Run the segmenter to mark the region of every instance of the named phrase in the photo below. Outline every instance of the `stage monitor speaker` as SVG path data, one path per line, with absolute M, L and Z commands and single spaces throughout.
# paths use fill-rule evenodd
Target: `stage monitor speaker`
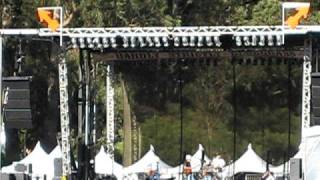
M 302 166 L 302 159 L 297 158 L 293 158 L 291 159 L 290 160 L 290 179 L 295 180 L 301 180 L 303 179 Z
M 18 129 L 23 128 L 32 128 L 32 114 L 30 102 L 30 83 L 32 78 L 29 76 L 25 77 L 3 77 L 3 94 L 4 113 L 6 125 L 7 128 L 14 128 Z
M 312 89 L 311 100 L 311 126 L 316 125 L 320 125 L 320 73 L 312 73 L 311 85 Z

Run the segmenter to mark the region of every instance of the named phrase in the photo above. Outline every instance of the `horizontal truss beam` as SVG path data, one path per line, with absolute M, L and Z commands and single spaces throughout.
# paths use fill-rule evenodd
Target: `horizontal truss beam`
M 289 29 L 288 27 L 278 26 L 197 26 L 195 27 L 126 27 L 104 28 L 63 28 L 62 31 L 53 32 L 47 28 L 35 29 L 1 29 L 1 35 L 10 36 L 29 36 L 52 37 L 60 37 L 62 33 L 64 42 L 72 45 L 73 48 L 90 48 L 88 49 L 117 48 L 120 46 L 125 48 L 146 47 L 168 47 L 169 45 L 168 41 L 174 41 L 174 47 L 193 47 L 210 46 L 220 47 L 221 45 L 220 36 L 232 36 L 237 46 L 279 46 L 283 45 L 282 38 L 287 35 L 304 35 L 308 33 L 320 33 L 320 26 L 299 26 L 295 29 Z M 122 43 L 119 43 L 119 38 Z
M 269 50 L 261 49 L 259 50 L 254 50 L 240 51 L 242 50 L 234 51 L 191 51 L 193 50 L 185 51 L 178 51 L 172 52 L 166 51 L 159 52 L 161 51 L 146 52 L 148 51 L 139 52 L 135 51 L 133 52 L 123 51 L 103 53 L 94 53 L 94 59 L 97 61 L 124 61 L 122 60 L 129 61 L 154 61 L 164 59 L 172 60 L 179 59 L 210 59 L 210 58 L 214 59 L 223 58 L 232 59 L 236 59 L 261 58 L 259 59 L 276 58 L 295 59 L 299 60 L 303 59 L 304 55 L 304 51 L 294 50 L 285 50 L 281 49 L 275 50 Z

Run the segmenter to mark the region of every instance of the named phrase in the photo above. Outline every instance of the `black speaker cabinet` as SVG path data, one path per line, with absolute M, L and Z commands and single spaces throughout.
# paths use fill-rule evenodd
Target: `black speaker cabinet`
M 311 103 L 311 125 L 320 125 L 320 73 L 312 73 L 311 86 L 312 86 Z
M 23 128 L 32 128 L 32 117 L 30 101 L 30 83 L 32 78 L 30 76 L 26 77 L 4 77 L 3 80 L 3 90 L 2 88 L 3 96 L 4 116 L 7 128 L 14 128 L 18 129 Z

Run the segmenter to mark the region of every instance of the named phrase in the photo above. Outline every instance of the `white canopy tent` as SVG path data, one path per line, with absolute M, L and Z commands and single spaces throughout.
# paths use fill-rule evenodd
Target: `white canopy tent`
M 266 170 L 267 163 L 259 156 L 256 153 L 253 149 L 251 144 L 249 144 L 246 152 L 237 160 L 233 163 L 223 168 L 223 176 L 226 177 L 230 177 L 234 175 L 235 174 L 243 172 L 262 173 L 264 173 Z M 270 166 L 268 167 L 272 168 L 274 167 Z
M 191 158 L 190 165 L 191 163 L 192 172 L 199 172 L 201 168 L 202 158 L 202 154 L 205 153 L 204 148 L 200 143 L 198 149 Z M 183 169 L 183 164 L 180 165 L 170 169 L 169 171 L 169 175 L 170 174 L 177 179 L 178 179 L 179 173 L 180 175 Z M 204 154 L 204 160 L 205 162 L 209 162 L 210 160 L 208 156 Z
M 292 157 L 295 158 L 302 159 L 302 164 L 304 167 L 306 171 L 304 174 L 306 179 L 320 179 L 319 162 L 320 164 L 320 126 L 314 126 L 307 129 L 306 130 L 306 138 L 302 140 L 302 141 L 299 147 L 299 151 Z M 276 175 L 281 176 L 283 175 L 284 164 L 283 166 L 283 164 L 271 169 Z M 290 173 L 290 167 L 288 162 L 285 163 L 286 169 L 287 167 Z
M 32 176 L 35 177 L 39 177 L 40 179 L 46 175 L 48 176 L 47 173 L 50 172 L 51 167 L 50 166 L 49 156 L 43 149 L 38 141 L 35 147 L 32 152 L 19 162 L 14 162 L 10 165 L 2 168 L 2 173 L 16 173 L 15 169 L 14 171 L 14 166 L 17 164 L 23 164 L 27 166 L 30 164 L 32 165 Z
M 48 178 L 48 179 L 52 179 L 54 176 L 54 160 L 57 158 L 62 158 L 62 153 L 61 149 L 59 145 L 57 145 L 50 153 L 48 156 L 49 171 L 46 173 Z
M 117 177 L 117 179 L 122 179 L 123 177 L 123 166 L 114 161 L 111 157 L 110 154 L 106 153 L 104 148 L 102 145 L 99 152 L 95 157 L 95 172 L 98 174 L 109 175 L 113 175 Z
M 151 144 L 148 152 L 138 161 L 132 165 L 125 168 L 124 167 L 125 172 L 127 175 L 137 173 L 146 172 L 150 170 L 151 168 L 154 169 L 157 165 L 161 174 L 167 174 L 168 169 L 173 168 L 161 160 L 160 159 L 155 153 L 154 147 Z

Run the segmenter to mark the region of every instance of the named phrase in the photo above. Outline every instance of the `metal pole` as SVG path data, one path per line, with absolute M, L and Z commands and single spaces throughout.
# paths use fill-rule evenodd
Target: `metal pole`
M 86 83 L 85 90 L 85 145 L 88 146 L 89 142 L 89 97 L 89 88 L 90 78 L 89 62 L 89 58 L 88 56 L 91 54 L 87 53 L 87 60 L 86 58 L 85 65 L 85 74 L 86 80 L 85 85 Z
M 237 93 L 236 87 L 237 89 L 236 80 L 236 66 L 234 62 L 232 62 L 233 70 L 233 109 L 233 116 L 234 114 L 233 121 L 233 147 L 233 178 L 231 179 L 234 179 L 235 167 L 236 156 L 237 150 L 236 152 L 237 135 L 236 137 L 237 129 L 237 95 L 236 91 Z
M 2 137 L 2 130 L 3 124 L 2 119 L 3 121 L 2 116 L 2 56 L 3 58 L 2 50 L 2 46 L 3 38 L 4 37 L 0 36 L 0 92 L 1 90 L 0 95 L 0 119 L 1 117 L 0 122 L 0 143 L 1 141 L 0 145 L 0 174 L 1 172 L 2 156 L 2 146 L 1 144 L 4 142 L 1 142 L 2 138 L 1 135 Z

